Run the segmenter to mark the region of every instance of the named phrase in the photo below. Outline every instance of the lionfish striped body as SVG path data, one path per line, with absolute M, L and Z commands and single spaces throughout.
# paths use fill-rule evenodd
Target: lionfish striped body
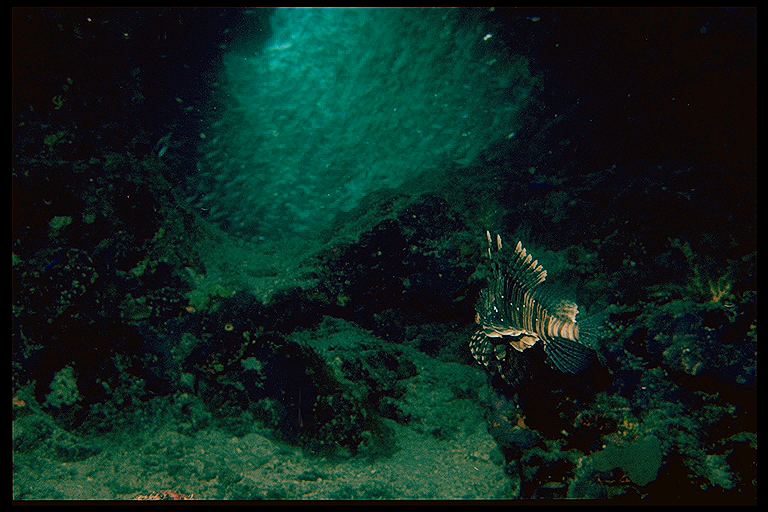
M 475 359 L 491 371 L 497 371 L 508 383 L 514 381 L 515 355 L 541 343 L 547 356 L 546 361 L 552 367 L 567 373 L 578 373 L 590 363 L 595 342 L 583 325 L 577 322 L 578 308 L 575 303 L 568 301 L 556 301 L 543 297 L 536 289 L 546 280 L 547 272 L 518 242 L 511 257 L 505 263 L 501 237 L 497 234 L 494 247 L 490 232 L 486 232 L 488 251 L 493 271 L 488 288 L 482 291 L 477 307 L 476 321 L 480 326 L 470 340 L 470 349 Z

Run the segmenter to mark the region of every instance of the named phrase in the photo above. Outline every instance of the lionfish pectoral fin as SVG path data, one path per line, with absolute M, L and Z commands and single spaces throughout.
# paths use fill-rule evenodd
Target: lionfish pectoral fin
M 516 340 L 510 340 L 509 345 L 517 351 L 522 352 L 525 350 L 534 346 L 538 340 L 538 336 L 522 335 Z
M 484 329 L 478 329 L 471 338 L 470 343 L 470 351 L 475 360 L 486 367 L 488 367 L 493 351 L 493 345 L 485 334 Z
M 546 361 L 548 365 L 562 372 L 574 374 L 578 373 L 585 369 L 589 365 L 592 355 L 592 350 L 570 340 L 556 337 L 547 340 L 545 346 L 545 351 L 547 355 Z
M 578 341 L 580 345 L 587 347 L 596 352 L 602 364 L 605 364 L 604 359 L 601 353 L 602 342 L 607 334 L 606 325 L 608 318 L 608 313 L 604 311 L 602 313 L 594 314 L 579 320 L 579 332 Z

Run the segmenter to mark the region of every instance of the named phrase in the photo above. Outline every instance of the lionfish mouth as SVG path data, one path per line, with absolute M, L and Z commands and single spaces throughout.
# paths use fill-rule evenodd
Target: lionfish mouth
M 546 361 L 552 367 L 567 373 L 579 373 L 590 363 L 594 350 L 594 341 L 582 324 L 577 323 L 578 306 L 571 301 L 542 296 L 538 288 L 547 279 L 547 272 L 518 241 L 511 255 L 504 251 L 501 237 L 497 234 L 494 241 L 487 230 L 486 237 L 488 244 L 487 253 L 491 262 L 492 272 L 487 288 L 481 292 L 477 307 L 475 320 L 479 327 L 470 340 L 470 349 L 474 358 L 492 372 L 497 372 L 507 381 L 512 380 L 511 368 L 515 367 L 515 354 L 533 347 L 540 341 L 546 354 Z

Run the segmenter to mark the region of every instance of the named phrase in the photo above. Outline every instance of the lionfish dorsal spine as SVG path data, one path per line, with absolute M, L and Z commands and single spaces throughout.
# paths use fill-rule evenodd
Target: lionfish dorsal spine
M 515 248 L 511 270 L 507 275 L 507 279 L 511 282 L 519 285 L 523 289 L 531 290 L 546 280 L 546 272 L 541 265 L 538 264 L 538 260 L 533 260 L 532 254 L 528 253 L 519 240 Z
M 489 285 L 490 296 L 495 299 L 494 305 L 499 304 L 502 313 L 499 319 L 502 323 L 516 326 L 531 334 L 537 334 L 545 324 L 546 314 L 546 309 L 540 300 L 535 296 L 534 289 L 546 280 L 546 272 L 543 267 L 523 246 L 521 241 L 518 241 L 506 267 L 502 267 L 502 257 L 495 258 L 493 262 L 495 278 Z M 503 245 L 500 235 L 496 235 L 496 252 L 500 252 Z M 489 242 L 489 251 L 491 251 L 491 237 L 488 231 L 486 237 Z

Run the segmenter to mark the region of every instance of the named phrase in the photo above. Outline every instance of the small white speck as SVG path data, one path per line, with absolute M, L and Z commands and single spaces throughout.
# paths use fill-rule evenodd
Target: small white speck
M 492 34 L 489 33 L 487 34 L 483 37 L 483 41 L 486 41 L 492 38 Z

